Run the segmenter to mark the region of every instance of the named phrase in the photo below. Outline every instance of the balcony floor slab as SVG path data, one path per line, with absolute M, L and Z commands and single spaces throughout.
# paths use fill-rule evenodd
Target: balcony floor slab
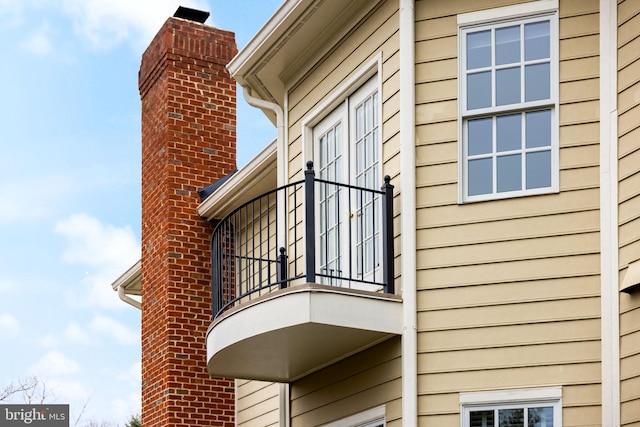
M 279 382 L 290 382 L 376 344 L 384 340 L 402 333 L 402 301 L 398 296 L 372 292 L 365 292 L 313 284 L 306 284 L 274 293 L 265 298 L 244 304 L 213 321 L 207 335 L 207 367 L 211 376 L 250 379 Z

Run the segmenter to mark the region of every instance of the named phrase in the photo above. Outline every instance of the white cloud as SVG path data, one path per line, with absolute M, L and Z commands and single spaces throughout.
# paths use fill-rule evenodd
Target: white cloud
M 57 347 L 59 341 L 58 340 L 53 334 L 48 334 L 41 340 L 41 345 L 46 348 L 52 348 Z
M 91 267 L 91 271 L 87 272 L 82 282 L 87 286 L 81 293 L 71 287 L 68 296 L 74 305 L 90 305 L 108 308 L 121 308 L 125 307 L 111 287 L 111 283 L 132 265 L 140 259 L 140 246 L 130 226 L 121 228 L 103 224 L 97 219 L 85 214 L 77 214 L 58 222 L 55 227 L 55 232 L 67 238 L 68 245 L 62 254 L 63 261 L 73 264 L 81 264 Z
M 89 336 L 87 332 L 80 326 L 76 322 L 71 322 L 65 329 L 63 332 L 63 335 L 66 340 L 78 344 L 87 344 L 91 341 Z
M 9 335 L 14 335 L 20 330 L 20 325 L 17 319 L 13 315 L 6 313 L 2 313 L 4 314 L 0 314 L 0 333 L 5 333 Z
M 21 43 L 21 47 L 33 54 L 39 56 L 45 56 L 53 51 L 53 44 L 51 41 L 51 36 L 49 27 L 47 24 L 43 24 L 39 29 L 32 33 Z
M 202 0 L 138 0 L 134 1 L 126 0 L 64 0 L 64 10 L 72 21 L 74 29 L 79 36 L 88 42 L 91 47 L 99 49 L 106 49 L 123 42 L 128 42 L 138 49 L 147 45 L 166 19 L 173 14 L 179 5 L 188 6 L 207 10 L 207 3 Z
M 123 373 L 118 376 L 118 380 L 131 383 L 134 387 L 140 385 L 141 381 L 141 362 L 137 361 L 139 362 L 134 363 L 127 372 Z
M 11 27 L 15 27 L 20 25 L 22 21 L 24 3 L 23 1 L 9 0 L 0 0 L 0 28 Z
M 51 350 L 33 365 L 29 368 L 29 372 L 34 375 L 40 377 L 51 377 L 69 375 L 77 373 L 79 371 L 79 367 L 78 363 L 58 350 Z
M 91 391 L 86 388 L 80 381 L 57 377 L 58 378 L 47 378 L 45 381 L 46 388 L 51 391 L 53 401 L 68 404 L 70 404 L 70 408 L 72 412 L 77 411 L 85 402 L 89 402 L 91 395 Z M 72 418 L 78 417 L 78 414 L 72 414 Z
M 89 326 L 90 329 L 96 332 L 115 339 L 120 344 L 125 345 L 129 345 L 138 343 L 140 339 L 139 334 L 134 331 L 123 324 L 109 317 L 101 315 L 96 315 Z
M 84 264 L 94 267 L 109 267 L 113 266 L 124 269 L 129 267 L 140 258 L 140 248 L 130 226 L 120 228 L 110 225 L 104 225 L 97 219 L 86 214 L 76 214 L 57 223 L 54 231 L 68 238 L 69 246 L 61 256 L 64 261 L 74 264 Z

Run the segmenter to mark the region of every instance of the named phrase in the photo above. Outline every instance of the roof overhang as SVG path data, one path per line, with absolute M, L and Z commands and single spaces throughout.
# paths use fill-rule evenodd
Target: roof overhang
M 112 283 L 112 287 L 114 291 L 118 291 L 118 289 L 122 287 L 127 295 L 132 295 L 141 296 L 141 260 L 139 260 Z
M 276 188 L 277 184 L 277 174 L 276 140 L 274 140 L 257 155 L 245 166 L 229 178 L 198 206 L 197 211 L 200 216 L 208 220 L 221 219 L 236 208 L 256 197 Z
M 283 109 L 286 88 L 311 69 L 316 62 L 334 48 L 352 29 L 360 21 L 378 5 L 379 1 L 311 0 L 287 0 L 227 66 L 230 72 L 240 85 L 251 87 L 253 96 L 279 104 Z M 271 120 L 276 122 L 272 111 L 263 110 Z

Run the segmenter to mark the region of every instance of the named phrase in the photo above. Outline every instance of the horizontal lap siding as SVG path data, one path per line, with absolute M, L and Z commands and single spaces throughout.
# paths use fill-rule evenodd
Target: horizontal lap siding
M 285 82 L 290 88 L 288 95 L 288 177 L 291 182 L 301 179 L 303 171 L 303 122 L 319 104 L 330 98 L 334 92 L 373 58 L 381 53 L 382 71 L 380 78 L 382 86 L 382 149 L 383 175 L 390 175 L 398 193 L 400 189 L 399 156 L 399 103 L 398 2 L 394 0 L 382 1 L 379 6 L 361 22 L 336 46 L 315 64 L 308 64 L 310 71 L 294 82 Z M 325 368 L 291 384 L 291 426 L 314 426 L 355 414 L 370 408 L 386 405 L 387 426 L 401 426 L 401 377 L 400 338 L 394 338 Z M 398 215 L 396 215 L 396 230 L 400 229 Z M 395 210 L 399 205 L 399 199 L 395 198 Z
M 242 427 L 267 427 L 279 425 L 279 385 L 274 383 L 256 381 L 236 380 L 237 417 L 236 422 L 237 426 Z
M 401 341 L 399 337 L 386 341 L 370 349 L 343 360 L 293 383 L 291 391 L 291 427 L 316 426 L 361 412 L 368 409 L 384 405 L 388 427 L 398 427 L 402 425 L 401 418 Z
M 560 194 L 458 205 L 458 109 L 457 14 L 515 3 L 504 1 L 460 2 L 425 0 L 416 3 L 416 114 L 417 124 L 416 161 L 417 165 L 418 363 L 419 416 L 425 425 L 460 426 L 459 392 L 563 385 L 564 425 L 587 425 L 600 418 L 600 395 L 599 158 L 598 1 L 560 1 L 560 112 Z
M 619 178 L 619 259 L 620 277 L 623 281 L 627 265 L 640 260 L 640 145 L 639 141 L 640 135 L 640 4 L 635 1 L 619 1 L 618 10 L 618 94 Z M 621 426 L 640 426 L 640 298 L 637 294 L 632 296 L 622 293 L 620 297 L 620 328 L 621 340 L 620 344 L 621 406 Z

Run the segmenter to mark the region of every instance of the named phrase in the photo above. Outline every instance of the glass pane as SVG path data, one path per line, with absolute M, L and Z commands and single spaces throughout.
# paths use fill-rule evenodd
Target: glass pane
M 528 427 L 553 427 L 553 407 L 544 407 L 540 408 L 528 408 Z
M 525 45 L 525 60 L 529 61 L 530 60 L 550 58 L 550 24 L 548 20 L 541 22 L 526 24 L 524 29 Z
M 468 110 L 487 107 L 492 107 L 491 88 L 491 72 L 480 72 L 482 73 L 469 74 L 467 77 L 467 108 Z
M 496 43 L 496 65 L 499 65 L 520 62 L 520 26 L 509 27 L 497 29 L 495 33 Z
M 474 411 L 470 412 L 469 427 L 495 427 L 494 420 L 494 410 L 486 410 L 484 411 Z
M 497 151 L 499 152 L 522 149 L 522 121 L 521 114 L 514 114 L 497 117 Z
M 503 105 L 517 103 L 521 102 L 520 89 L 520 67 L 515 67 L 513 68 L 502 69 L 496 71 L 496 105 Z
M 525 67 L 525 101 L 532 101 L 546 99 L 550 98 L 550 63 L 543 63 L 541 64 L 529 65 Z
M 541 188 L 547 188 L 551 186 L 551 150 L 536 152 L 526 154 L 526 189 Z
M 551 146 L 551 110 L 543 110 L 541 111 L 535 111 L 526 113 L 525 119 L 526 125 L 526 147 L 529 148 Z
M 521 154 L 514 155 L 502 156 L 497 158 L 497 192 L 504 192 L 521 190 L 522 186 L 521 182 L 522 178 L 522 173 Z
M 488 29 L 487 31 L 476 32 L 467 34 L 467 70 L 491 66 L 491 33 Z
M 521 408 L 517 409 L 505 409 L 499 410 L 499 427 L 524 427 L 524 409 Z
M 492 177 L 492 158 L 472 160 L 468 161 L 468 193 L 470 196 L 484 194 L 489 194 L 493 192 Z
M 363 106 L 361 106 L 356 109 L 356 139 L 360 139 L 364 133 L 364 125 L 365 121 L 364 116 L 365 112 Z
M 482 154 L 487 154 L 493 152 L 492 145 L 492 118 L 479 119 L 469 120 L 468 125 L 468 155 L 472 156 Z

